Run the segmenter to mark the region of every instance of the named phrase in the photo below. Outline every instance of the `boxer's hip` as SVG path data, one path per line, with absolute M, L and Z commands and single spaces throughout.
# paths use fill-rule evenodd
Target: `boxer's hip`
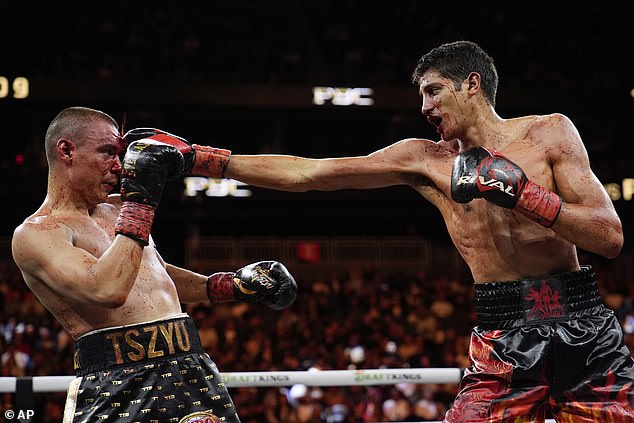
M 75 369 L 79 375 L 98 371 L 115 366 L 147 363 L 158 360 L 164 360 L 184 354 L 203 353 L 195 324 L 189 315 L 184 314 L 174 317 L 145 323 L 102 329 L 88 333 L 76 340 L 74 361 Z
M 565 320 L 591 314 L 603 309 L 603 305 L 599 292 L 598 283 L 595 275 L 590 266 L 584 266 L 578 271 L 568 272 L 541 277 L 524 279 L 513 281 L 475 284 L 475 301 L 478 325 L 486 327 L 498 327 L 510 323 L 518 325 L 557 320 Z

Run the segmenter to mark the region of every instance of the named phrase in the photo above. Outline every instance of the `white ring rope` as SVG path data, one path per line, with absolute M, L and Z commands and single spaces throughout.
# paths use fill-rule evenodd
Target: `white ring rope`
M 349 386 L 372 385 L 386 385 L 404 383 L 427 384 L 458 384 L 461 376 L 461 370 L 457 368 L 416 368 L 412 369 L 378 369 L 344 370 L 302 371 L 241 372 L 231 372 L 221 373 L 226 385 L 231 388 L 242 387 L 278 387 L 299 384 L 310 386 Z M 32 376 L 33 386 L 33 392 L 62 392 L 67 390 L 68 386 L 75 376 Z M 0 393 L 15 392 L 17 377 L 0 377 Z
M 251 372 L 233 372 L 221 373 L 228 388 L 247 387 L 279 387 L 300 384 L 308 386 L 349 386 L 372 385 L 387 385 L 403 383 L 426 384 L 458 384 L 461 376 L 461 369 L 455 368 L 417 368 L 413 369 L 374 369 L 352 370 L 291 371 Z M 32 376 L 33 392 L 63 392 L 67 390 L 70 383 L 76 376 Z M 0 377 L 0 393 L 10 393 L 16 391 L 17 377 Z M 544 423 L 555 423 L 555 421 L 548 419 Z M 426 422 L 430 423 L 442 423 L 440 422 Z

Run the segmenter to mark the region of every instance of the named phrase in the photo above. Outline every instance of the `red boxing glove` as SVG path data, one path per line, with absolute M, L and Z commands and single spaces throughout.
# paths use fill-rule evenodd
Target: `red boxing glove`
M 182 153 L 185 159 L 185 173 L 189 174 L 205 176 L 215 178 L 222 178 L 232 152 L 229 150 L 193 144 L 183 138 L 174 135 L 158 129 L 150 128 L 136 128 L 127 132 L 123 138 L 123 142 L 128 143 L 142 139 L 149 139 L 174 146 Z
M 460 154 L 456 157 L 452 171 L 452 198 L 457 202 L 466 203 L 476 198 L 482 198 L 501 207 L 512 209 L 522 214 L 543 226 L 548 227 L 552 226 L 559 214 L 563 203 L 561 197 L 549 190 L 529 180 L 521 168 L 503 155 L 493 150 L 489 150 L 483 147 L 477 147 Z

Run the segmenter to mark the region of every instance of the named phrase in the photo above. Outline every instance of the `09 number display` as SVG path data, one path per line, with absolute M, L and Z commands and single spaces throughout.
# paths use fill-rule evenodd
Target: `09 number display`
M 4 76 L 0 76 L 0 99 L 10 98 L 9 97 L 17 99 L 26 99 L 29 95 L 29 80 L 25 77 L 17 77 L 12 80 Z

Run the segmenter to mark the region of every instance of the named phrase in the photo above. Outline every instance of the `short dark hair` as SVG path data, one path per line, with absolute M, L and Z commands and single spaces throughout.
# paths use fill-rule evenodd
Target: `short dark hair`
M 457 41 L 450 43 L 443 44 L 431 50 L 420 58 L 412 75 L 412 83 L 418 85 L 423 74 L 431 70 L 436 71 L 443 77 L 451 79 L 458 90 L 460 85 L 472 71 L 480 74 L 482 90 L 486 100 L 493 106 L 495 106 L 498 82 L 498 74 L 493 59 L 476 43 L 469 41 Z
M 54 156 L 55 145 L 60 138 L 67 138 L 72 139 L 77 142 L 82 140 L 86 133 L 91 122 L 98 119 L 106 121 L 114 126 L 118 129 L 119 125 L 111 116 L 101 111 L 85 107 L 70 107 L 61 111 L 53 120 L 48 127 L 45 138 L 45 146 L 47 159 L 50 165 Z

